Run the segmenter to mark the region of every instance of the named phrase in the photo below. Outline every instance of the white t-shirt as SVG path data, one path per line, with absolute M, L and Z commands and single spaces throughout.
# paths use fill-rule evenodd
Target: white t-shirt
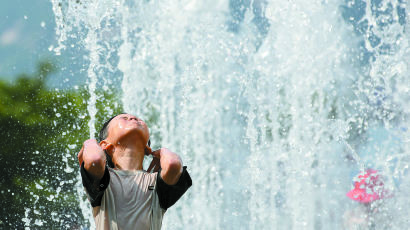
M 177 185 L 167 185 L 162 179 L 159 173 L 149 173 L 145 171 L 132 171 L 118 170 L 106 167 L 105 173 L 102 179 L 98 183 L 91 180 L 82 165 L 81 172 L 84 186 L 93 208 L 93 214 L 96 226 L 96 229 L 119 230 L 127 230 L 131 229 L 146 230 L 157 230 L 161 229 L 162 219 L 166 209 L 173 205 L 192 184 L 191 180 L 185 166 Z

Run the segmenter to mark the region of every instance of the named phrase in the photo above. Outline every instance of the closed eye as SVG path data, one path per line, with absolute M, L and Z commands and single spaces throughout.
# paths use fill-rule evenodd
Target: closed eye
M 139 119 L 135 117 L 132 117 L 124 116 L 120 118 L 123 118 L 121 119 L 128 120 L 134 120 L 138 121 Z

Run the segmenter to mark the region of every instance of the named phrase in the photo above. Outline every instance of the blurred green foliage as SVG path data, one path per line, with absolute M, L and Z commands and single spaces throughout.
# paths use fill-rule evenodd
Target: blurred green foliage
M 44 229 L 78 229 L 87 224 L 83 217 L 79 202 L 77 189 L 81 189 L 76 155 L 81 146 L 83 141 L 89 137 L 87 107 L 88 92 L 84 89 L 76 90 L 71 89 L 65 90 L 49 89 L 46 85 L 46 80 L 56 69 L 50 62 L 43 62 L 38 65 L 37 71 L 31 75 L 21 74 L 14 83 L 0 82 L 0 161 L 2 165 L 0 169 L 0 198 L 2 205 L 0 209 L 0 229 L 21 229 L 27 226 Z M 98 92 L 99 98 L 97 105 L 98 111 L 102 111 L 97 116 L 97 129 L 102 121 L 109 116 L 120 111 L 122 106 L 116 102 L 116 92 Z

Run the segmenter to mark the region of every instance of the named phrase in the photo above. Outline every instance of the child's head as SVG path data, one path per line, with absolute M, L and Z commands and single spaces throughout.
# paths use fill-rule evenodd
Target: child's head
M 144 149 L 149 141 L 149 131 L 147 125 L 140 119 L 130 114 L 122 113 L 108 119 L 103 125 L 99 133 L 99 139 L 100 145 L 104 150 L 107 156 L 107 163 L 109 167 L 114 167 L 113 160 L 112 161 L 114 149 L 118 146 L 123 146 L 132 145 L 137 148 L 142 148 Z

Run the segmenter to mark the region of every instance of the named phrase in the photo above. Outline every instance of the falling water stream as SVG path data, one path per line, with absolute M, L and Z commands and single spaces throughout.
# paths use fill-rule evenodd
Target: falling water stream
M 343 229 L 343 213 L 356 205 L 344 195 L 351 189 L 352 174 L 369 167 L 375 168 L 386 174 L 386 187 L 396 195 L 386 200 L 385 210 L 390 219 L 379 220 L 379 227 L 389 222 L 391 230 L 407 228 L 410 217 L 410 199 L 405 195 L 410 189 L 408 166 L 410 162 L 410 35 L 409 4 L 404 0 L 368 1 L 255 0 L 251 1 L 143 0 L 139 1 L 119 0 L 80 0 L 74 1 L 52 0 L 56 21 L 56 32 L 60 43 L 54 50 L 58 53 L 72 44 L 87 51 L 86 57 L 89 94 L 90 136 L 95 137 L 95 115 L 99 112 L 95 102 L 105 100 L 95 94 L 97 89 L 120 88 L 124 111 L 152 121 L 149 125 L 154 145 L 166 147 L 180 154 L 193 179 L 193 187 L 176 205 L 167 211 L 163 225 L 167 229 Z M 84 213 L 92 224 L 91 210 L 84 201 Z

